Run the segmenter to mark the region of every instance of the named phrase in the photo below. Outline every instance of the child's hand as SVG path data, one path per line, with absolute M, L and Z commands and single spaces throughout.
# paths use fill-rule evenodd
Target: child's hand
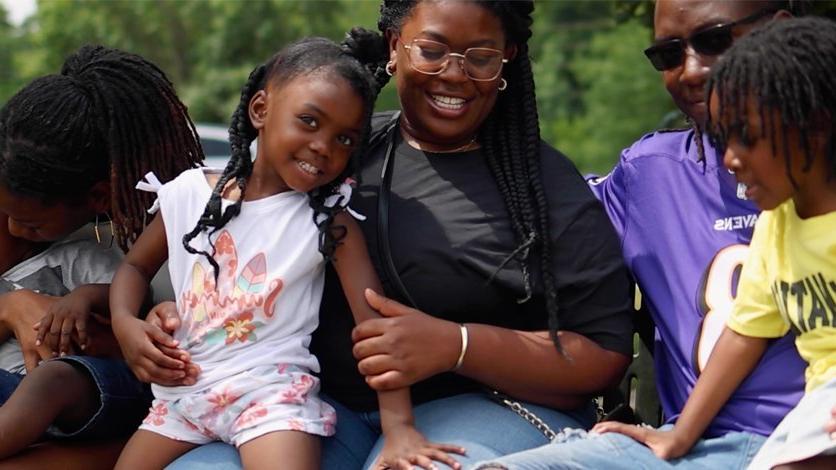
M 677 458 L 682 456 L 689 452 L 693 444 L 688 442 L 680 436 L 675 427 L 669 431 L 662 431 L 647 427 L 626 424 L 613 421 L 607 421 L 596 424 L 592 429 L 593 432 L 601 433 L 614 432 L 625 435 L 649 447 L 657 457 L 666 460 Z
M 178 342 L 156 325 L 131 316 L 117 316 L 112 319 L 113 331 L 119 341 L 125 360 L 139 380 L 168 386 L 187 385 L 194 385 L 199 369 L 189 361 L 188 353 L 177 348 Z M 166 353 L 161 349 L 166 347 Z
M 425 437 L 412 426 L 404 424 L 388 431 L 386 434 L 383 448 L 374 468 L 384 468 L 410 470 L 415 466 L 433 470 L 437 468 L 433 461 L 441 462 L 454 469 L 461 469 L 461 464 L 447 454 L 452 453 L 465 455 L 466 451 L 463 447 L 449 444 L 439 444 L 428 442 Z
M 825 424 L 825 430 L 830 436 L 832 440 L 836 440 L 836 405 L 830 411 L 830 418 Z
M 38 332 L 36 338 L 36 345 L 44 344 L 54 355 L 64 355 L 73 353 L 72 338 L 77 335 L 78 346 L 82 350 L 86 349 L 88 340 L 87 333 L 87 319 L 91 312 L 91 300 L 79 290 L 75 290 L 58 299 L 50 305 L 44 316 L 35 326 Z
M 158 327 L 165 332 L 171 335 L 180 327 L 180 319 L 176 309 L 176 303 L 172 301 L 165 301 L 156 305 L 151 309 L 146 317 L 146 321 L 151 324 Z
M 159 328 L 169 335 L 173 335 L 175 331 L 179 328 L 181 323 L 176 308 L 176 303 L 172 301 L 165 301 L 155 306 L 151 309 L 146 317 L 146 321 L 152 325 Z M 183 360 L 187 365 L 187 371 L 192 367 L 198 367 L 191 363 L 189 354 L 181 349 L 174 347 L 170 347 L 165 344 L 157 343 L 157 347 L 165 354 L 175 359 Z

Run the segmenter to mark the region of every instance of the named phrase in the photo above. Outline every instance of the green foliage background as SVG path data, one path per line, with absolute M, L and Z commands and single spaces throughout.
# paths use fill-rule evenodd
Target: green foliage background
M 57 72 L 66 55 L 85 43 L 99 43 L 145 55 L 167 72 L 197 122 L 225 123 L 238 101 L 239 91 L 251 69 L 290 41 L 306 35 L 319 35 L 339 40 L 352 25 L 376 28 L 378 0 L 39 0 L 36 14 L 19 27 L 8 24 L 6 11 L 0 5 L 0 104 L 33 77 Z M 657 75 L 641 52 L 652 39 L 652 0 L 539 0 L 536 5 L 534 31 L 531 44 L 543 138 L 570 155 L 582 172 L 606 172 L 616 160 L 621 149 L 646 132 L 678 121 L 674 108 Z M 392 86 L 388 86 L 377 103 L 379 109 L 394 109 L 398 103 Z M 819 9 L 833 7 L 834 1 L 816 2 Z

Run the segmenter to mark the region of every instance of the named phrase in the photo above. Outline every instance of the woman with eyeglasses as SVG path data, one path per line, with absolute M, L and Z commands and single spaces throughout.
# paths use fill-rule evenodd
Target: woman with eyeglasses
M 620 379 L 631 352 L 628 285 L 615 234 L 604 212 L 569 159 L 540 140 L 533 82 L 528 50 L 533 2 L 383 1 L 379 26 L 387 39 L 389 61 L 385 71 L 394 79 L 401 105 L 401 113 L 382 113 L 359 179 L 359 198 L 353 203 L 369 218 L 362 225 L 388 297 L 368 296 L 367 301 L 385 317 L 356 326 L 342 320 L 346 306 L 337 284 L 328 281 L 321 311 L 321 326 L 312 346 L 321 361 L 323 391 L 338 403 L 338 434 L 324 443 L 325 468 L 370 468 L 382 444 L 372 391 L 411 386 L 416 425 L 429 441 L 456 444 L 466 449 L 467 456 L 454 456 L 462 465 L 544 444 L 553 432 L 568 427 L 587 427 L 595 420 L 590 397 Z M 501 393 L 505 403 L 494 401 L 493 389 Z M 515 401 L 524 411 L 522 416 L 511 409 Z
M 367 321 L 355 329 L 333 271 L 327 274 L 319 327 L 311 346 L 320 361 L 322 390 L 338 413 L 337 435 L 323 441 L 322 469 L 372 468 L 383 443 L 374 391 L 411 386 L 415 425 L 428 441 L 462 445 L 467 455 L 454 457 L 462 465 L 545 444 L 553 433 L 565 427 L 589 428 L 596 418 L 590 397 L 619 380 L 630 358 L 629 284 L 616 236 L 605 213 L 569 159 L 540 140 L 528 45 L 533 7 L 532 1 L 385 1 L 378 24 L 388 40 L 374 52 L 390 59 L 379 72 L 393 75 L 402 112 L 377 114 L 370 152 L 364 157 L 352 206 L 368 218 L 360 224 L 388 297 L 370 294 L 366 299 L 384 318 Z M 188 455 L 180 468 L 205 461 L 227 462 L 218 446 Z M 415 462 L 419 468 L 449 468 L 440 462 Z M 391 467 L 412 468 L 408 463 Z
M 659 429 L 667 431 L 679 416 L 729 316 L 742 264 L 746 258 L 759 208 L 746 197 L 746 190 L 723 165 L 723 155 L 703 133 L 708 110 L 703 92 L 713 65 L 737 38 L 770 21 L 790 16 L 791 1 L 657 0 L 655 8 L 653 44 L 644 51 L 652 66 L 661 72 L 665 86 L 692 126 L 687 129 L 660 131 L 646 135 L 622 153 L 620 161 L 608 176 L 591 180 L 591 187 L 602 201 L 621 238 L 625 260 L 639 286 L 656 327 L 655 378 L 666 424 Z M 591 433 L 571 432 L 547 446 L 509 456 L 477 468 L 566 469 L 745 468 L 761 444 L 804 393 L 804 365 L 789 336 L 772 342 L 757 368 L 725 404 L 695 446 L 684 456 L 658 455 L 645 444 L 652 433 L 648 428 L 612 422 L 599 423 Z

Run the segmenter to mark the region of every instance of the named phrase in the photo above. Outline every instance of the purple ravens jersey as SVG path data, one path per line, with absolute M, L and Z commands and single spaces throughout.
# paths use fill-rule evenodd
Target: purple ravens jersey
M 699 160 L 692 130 L 658 132 L 647 135 L 623 152 L 619 163 L 609 175 L 591 180 L 590 185 L 604 205 L 621 238 L 626 263 L 638 283 L 657 328 L 654 358 L 658 389 L 665 417 L 672 423 L 678 417 L 730 313 L 742 264 L 748 254 L 748 246 L 759 211 L 753 203 L 744 199 L 733 176 L 722 165 L 722 160 L 708 140 L 704 140 L 705 162 Z M 768 436 L 801 397 L 804 389 L 804 363 L 798 355 L 791 336 L 773 341 L 755 370 L 742 384 L 712 422 L 705 436 L 714 437 L 733 431 L 745 431 Z

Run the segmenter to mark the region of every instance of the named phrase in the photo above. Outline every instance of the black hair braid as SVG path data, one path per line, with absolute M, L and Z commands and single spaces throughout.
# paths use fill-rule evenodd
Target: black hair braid
M 542 179 L 541 159 L 539 157 L 540 149 L 539 122 L 536 104 L 533 74 L 528 54 L 527 46 L 520 47 L 519 75 L 521 96 L 521 115 L 524 123 L 525 155 L 530 157 L 524 160 L 528 164 L 526 170 L 531 193 L 534 199 L 526 216 L 532 218 L 533 231 L 531 236 L 539 240 L 538 245 L 540 257 L 540 270 L 543 281 L 544 296 L 548 314 L 550 336 L 557 347 L 562 352 L 557 335 L 559 324 L 558 314 L 559 310 L 557 287 L 557 282 L 553 268 L 553 260 L 548 203 Z
M 724 149 L 730 137 L 740 138 L 744 144 L 760 137 L 771 138 L 773 155 L 784 153 L 787 176 L 794 185 L 798 186 L 790 171 L 791 165 L 790 139 L 784 137 L 782 149 L 776 148 L 776 135 L 787 136 L 791 130 L 797 130 L 803 157 L 803 171 L 809 170 L 819 150 L 828 163 L 829 178 L 836 175 L 836 152 L 834 148 L 833 136 L 836 131 L 836 90 L 831 81 L 836 72 L 836 23 L 829 19 L 814 17 L 804 17 L 775 22 L 751 33 L 737 42 L 716 65 L 707 84 L 708 96 L 716 96 L 718 105 L 716 115 L 709 114 L 708 132 L 718 148 Z M 752 135 L 748 120 L 750 106 L 755 106 L 761 123 L 761 135 Z M 819 149 L 814 144 L 815 138 L 825 137 L 823 148 Z
M 117 238 L 123 247 L 136 239 L 145 222 L 145 210 L 152 201 L 152 194 L 134 192 L 133 185 L 152 169 L 162 182 L 168 181 L 187 168 L 193 167 L 204 157 L 196 136 L 196 131 L 185 107 L 176 95 L 172 84 L 158 67 L 139 56 L 99 46 L 89 46 L 82 49 L 62 67 L 61 73 L 70 76 L 79 83 L 90 84 L 85 87 L 100 111 L 97 115 L 100 129 L 108 129 L 105 136 L 111 161 L 110 170 L 112 189 L 112 209 Z
M 693 131 L 694 135 L 694 145 L 696 146 L 697 154 L 698 158 L 697 159 L 702 165 L 703 171 L 705 171 L 707 167 L 706 156 L 703 139 L 703 131 L 693 118 L 687 116 L 686 120 L 689 125 Z
M 385 68 L 389 58 L 388 51 L 388 47 L 385 38 L 379 33 L 359 27 L 355 27 L 348 32 L 340 45 L 343 51 L 357 59 L 372 76 L 377 87 L 374 93 L 378 93 L 387 84 L 390 77 L 386 72 Z
M 344 209 L 338 204 L 332 207 L 326 206 L 325 201 L 355 169 L 356 160 L 363 152 L 370 130 L 370 123 L 374 102 L 381 85 L 376 79 L 380 68 L 385 67 L 385 59 L 380 56 L 385 53 L 385 47 L 381 49 L 380 43 L 385 43 L 379 34 L 356 28 L 347 37 L 343 44 L 339 45 L 328 39 L 315 37 L 306 38 L 289 45 L 277 53 L 266 63 L 255 68 L 243 88 L 238 106 L 233 114 L 229 131 L 232 150 L 232 156 L 214 189 L 202 215 L 193 229 L 183 237 L 183 244 L 188 252 L 204 256 L 213 267 L 216 280 L 219 272 L 219 267 L 214 259 L 215 248 L 211 236 L 239 214 L 244 199 L 247 181 L 253 170 L 252 159 L 249 148 L 251 143 L 259 135 L 249 118 L 249 106 L 254 94 L 270 85 L 281 87 L 297 77 L 319 73 L 332 73 L 344 80 L 362 100 L 364 121 L 361 141 L 343 172 L 333 181 L 309 192 L 309 202 L 314 211 L 314 221 L 319 231 L 319 250 L 326 259 L 330 259 L 339 242 L 345 235 L 345 227 L 331 227 L 336 214 Z M 222 196 L 225 186 L 234 179 L 240 190 L 239 199 L 222 211 Z M 199 233 L 207 231 L 211 252 L 192 247 L 190 243 Z
M 222 174 L 213 189 L 209 200 L 195 227 L 183 236 L 182 243 L 187 252 L 204 256 L 213 268 L 216 282 L 219 274 L 219 267 L 214 258 L 215 246 L 211 237 L 229 221 L 240 213 L 246 188 L 246 182 L 252 171 L 252 158 L 249 146 L 258 135 L 249 118 L 249 104 L 255 94 L 263 88 L 267 70 L 270 64 L 261 64 L 251 72 L 241 92 L 238 106 L 233 113 L 229 130 L 229 138 L 231 149 L 231 156 Z M 234 178 L 239 189 L 238 199 L 222 211 L 223 193 L 228 183 Z M 208 231 L 208 239 L 211 252 L 194 248 L 190 243 L 200 232 Z
M 558 350 L 562 351 L 557 335 L 559 327 L 559 308 L 551 242 L 549 209 L 541 172 L 541 146 L 534 83 L 527 43 L 531 36 L 532 14 L 534 6 L 532 1 L 478 0 L 477 4 L 488 9 L 500 19 L 508 41 L 517 46 L 517 56 L 503 68 L 503 77 L 508 83 L 507 88 L 499 94 L 496 104 L 480 130 L 478 139 L 482 146 L 488 167 L 493 175 L 509 215 L 510 223 L 518 245 L 499 266 L 491 279 L 512 259 L 519 261 L 523 275 L 525 294 L 521 301 L 528 301 L 533 290 L 530 272 L 535 265 L 540 274 L 547 312 L 550 335 Z M 381 31 L 398 31 L 418 1 L 413 0 L 383 0 L 378 26 Z
M 110 210 L 117 242 L 123 250 L 138 237 L 146 219 L 146 208 L 152 203 L 153 195 L 137 192 L 133 185 L 152 169 L 162 182 L 168 181 L 185 169 L 195 166 L 204 158 L 195 129 L 185 107 L 177 97 L 172 84 L 158 67 L 139 56 L 103 46 L 84 46 L 67 58 L 59 74 L 42 77 L 31 82 L 8 101 L 1 112 L 0 163 L 0 179 L 11 191 L 49 204 L 59 201 L 76 201 L 100 181 L 109 181 L 111 195 Z
M 344 55 L 353 59 L 349 64 L 356 62 L 362 67 L 358 70 L 354 67 L 344 67 L 343 76 L 359 94 L 365 106 L 364 123 L 361 142 L 352 154 L 347 166 L 335 180 L 328 184 L 313 190 L 310 195 L 310 203 L 314 211 L 314 221 L 319 230 L 319 250 L 326 260 L 331 260 L 338 245 L 347 233 L 345 227 L 333 224 L 334 217 L 343 210 L 342 205 L 349 201 L 342 201 L 342 197 L 332 206 L 326 206 L 325 201 L 329 196 L 338 192 L 338 188 L 346 179 L 354 174 L 359 165 L 359 159 L 365 152 L 370 132 L 370 124 L 376 98 L 380 90 L 387 82 L 389 77 L 384 70 L 388 57 L 388 49 L 384 38 L 376 32 L 367 30 L 363 28 L 355 27 L 347 33 L 343 41 L 339 46 Z

